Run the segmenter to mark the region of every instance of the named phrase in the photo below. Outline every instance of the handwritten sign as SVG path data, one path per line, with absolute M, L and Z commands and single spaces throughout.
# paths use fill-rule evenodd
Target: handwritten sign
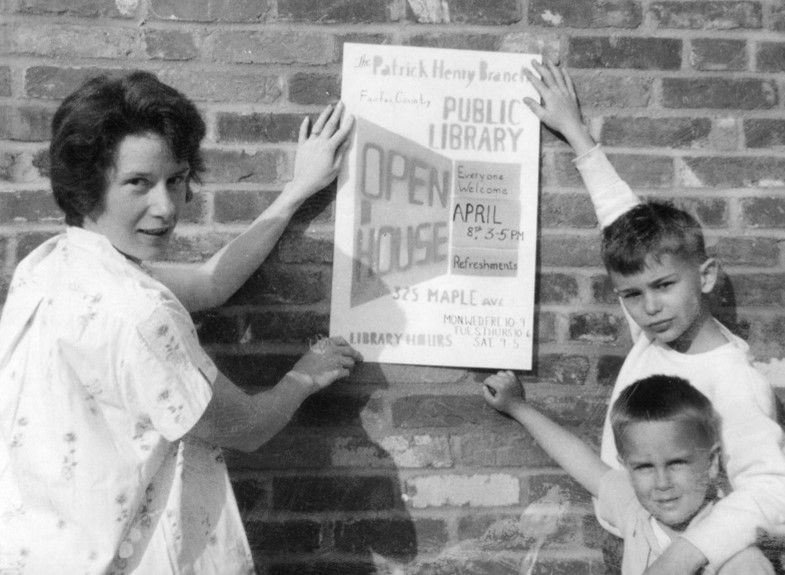
M 531 369 L 539 158 L 539 122 L 524 103 L 525 97 L 539 98 L 524 73 L 538 55 L 350 44 L 344 46 L 342 99 L 356 121 L 351 148 L 338 182 L 330 335 L 342 335 L 370 361 L 411 364 L 516 369 Z

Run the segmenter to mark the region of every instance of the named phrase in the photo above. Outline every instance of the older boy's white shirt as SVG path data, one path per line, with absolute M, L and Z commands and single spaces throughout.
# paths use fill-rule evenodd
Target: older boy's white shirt
M 217 369 L 200 348 L 189 315 L 166 288 L 119 254 L 103 236 L 74 227 L 45 243 L 18 266 L 0 324 L 0 472 L 0 572 L 29 573 L 249 573 L 253 570 L 249 549 L 220 450 L 185 435 L 208 405 Z
M 734 491 L 719 502 L 704 521 L 688 530 L 683 536 L 702 552 L 716 569 L 734 554 L 755 543 L 759 528 L 770 529 L 777 525 L 785 514 L 785 436 L 777 423 L 773 391 L 763 375 L 754 368 L 749 360 L 747 344 L 720 324 L 729 344 L 703 354 L 680 354 L 649 339 L 630 317 L 622 303 L 634 343 L 617 378 L 610 405 L 623 389 L 636 380 L 653 374 L 664 373 L 686 378 L 712 401 L 722 420 L 723 462 Z M 598 145 L 575 161 L 593 201 L 601 227 L 606 227 L 620 215 L 641 201 L 621 179 Z M 601 455 L 603 460 L 614 468 L 619 466 L 609 420 L 606 414 Z

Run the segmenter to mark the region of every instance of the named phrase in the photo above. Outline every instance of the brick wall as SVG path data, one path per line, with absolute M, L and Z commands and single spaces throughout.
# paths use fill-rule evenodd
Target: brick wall
M 534 51 L 566 62 L 572 70 L 593 130 L 624 177 L 643 195 L 674 199 L 701 219 L 712 251 L 724 262 L 724 280 L 717 298 L 718 314 L 749 340 L 759 362 L 778 378 L 785 355 L 785 79 L 785 4 L 779 1 L 527 0 L 58 0 L 4 0 L 0 11 L 0 302 L 17 262 L 44 239 L 62 230 L 62 220 L 48 192 L 46 151 L 50 119 L 58 101 L 89 75 L 131 68 L 149 69 L 196 100 L 209 125 L 206 146 L 209 171 L 178 231 L 171 257 L 185 266 L 205 259 L 267 206 L 290 176 L 298 119 L 339 97 L 341 45 L 348 41 L 504 51 Z M 289 427 L 255 455 L 230 455 L 233 479 L 260 571 L 271 575 L 304 574 L 603 573 L 605 537 L 591 515 L 588 498 L 518 428 L 486 407 L 477 392 L 486 372 L 367 364 L 352 378 L 308 400 Z M 609 389 L 630 340 L 599 261 L 597 224 L 566 145 L 544 130 L 542 150 L 541 236 L 538 271 L 536 368 L 527 375 L 531 397 L 548 413 L 596 443 Z M 326 190 L 303 208 L 269 260 L 225 307 L 195 317 L 203 342 L 226 374 L 253 392 L 275 381 L 303 350 L 310 336 L 328 331 L 334 190 Z

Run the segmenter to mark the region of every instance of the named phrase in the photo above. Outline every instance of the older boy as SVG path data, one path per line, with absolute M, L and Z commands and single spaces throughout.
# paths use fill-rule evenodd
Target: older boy
M 577 437 L 546 417 L 526 402 L 523 388 L 512 372 L 502 371 L 484 381 L 484 395 L 487 402 L 501 412 L 507 414 L 524 426 L 546 452 L 599 501 L 598 510 L 603 518 L 620 531 L 625 541 L 621 575 L 641 575 L 684 529 L 700 522 L 710 513 L 717 495 L 716 487 L 719 471 L 719 425 L 710 401 L 683 379 L 671 376 L 655 375 L 633 383 L 620 394 L 611 411 L 613 435 L 619 448 L 619 459 L 625 470 L 614 470 Z M 772 567 L 759 550 L 752 547 L 740 552 L 734 559 L 734 566 L 748 574 L 773 572 Z
M 575 162 L 590 193 L 603 233 L 603 258 L 612 283 L 621 300 L 624 313 L 634 320 L 629 322 L 634 343 L 617 378 L 611 400 L 615 401 L 621 391 L 634 381 L 659 372 L 686 378 L 711 400 L 722 421 L 721 434 L 723 460 L 733 491 L 713 508 L 703 522 L 685 531 L 646 573 L 693 573 L 708 562 L 715 569 L 736 553 L 755 542 L 759 528 L 772 529 L 785 513 L 785 465 L 783 432 L 775 421 L 775 400 L 769 384 L 748 360 L 748 345 L 712 317 L 708 297 L 716 282 L 717 262 L 707 257 L 699 224 L 683 211 L 662 204 L 642 204 L 615 172 L 583 122 L 575 90 L 568 73 L 549 62 L 536 68 L 541 77 L 528 76 L 542 97 L 542 105 L 527 99 L 527 104 L 547 127 L 562 133 L 577 155 Z M 608 464 L 616 465 L 616 446 L 610 432 L 610 422 L 606 419 L 601 458 Z

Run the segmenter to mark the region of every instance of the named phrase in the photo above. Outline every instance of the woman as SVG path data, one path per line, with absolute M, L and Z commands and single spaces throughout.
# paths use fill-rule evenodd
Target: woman
M 253 451 L 280 430 L 307 396 L 347 375 L 361 356 L 340 338 L 325 339 L 303 356 L 273 389 L 250 397 L 222 375 L 200 347 L 188 312 L 221 305 L 266 258 L 301 202 L 335 179 L 353 120 L 342 121 L 342 106 L 327 107 L 310 130 L 307 117 L 301 125 L 293 178 L 272 205 L 252 225 L 197 270 L 144 263 L 162 254 L 204 166 L 199 147 L 206 128 L 192 102 L 148 73 L 134 72 L 120 78 L 92 79 L 63 101 L 54 117 L 50 152 L 52 189 L 68 225 L 65 233 L 44 243 L 17 266 L 0 327 L 0 573 L 253 573 L 253 563 L 220 450 L 221 446 Z

